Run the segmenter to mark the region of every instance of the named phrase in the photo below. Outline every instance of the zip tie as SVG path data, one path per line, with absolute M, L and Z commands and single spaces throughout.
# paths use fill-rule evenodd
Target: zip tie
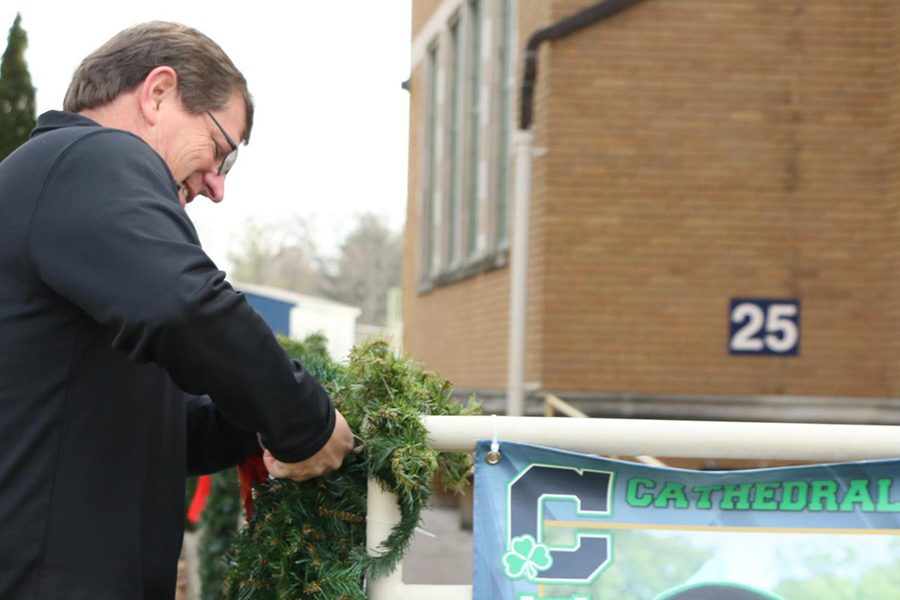
M 490 446 L 490 450 L 486 457 L 486 461 L 488 464 L 495 465 L 499 463 L 501 459 L 500 449 L 497 430 L 497 414 L 491 414 L 492 434 L 492 441 Z
M 497 427 L 497 414 L 492 414 L 491 422 L 492 426 L 492 442 L 490 448 L 492 452 L 499 452 L 498 430 Z

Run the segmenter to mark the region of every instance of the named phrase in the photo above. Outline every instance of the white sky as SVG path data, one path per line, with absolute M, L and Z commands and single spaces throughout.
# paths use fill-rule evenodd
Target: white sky
M 227 269 L 226 252 L 247 219 L 254 216 L 266 221 L 300 215 L 308 220 L 321 250 L 331 253 L 362 211 L 383 215 L 394 230 L 401 229 L 405 218 L 408 132 L 408 97 L 400 83 L 409 77 L 410 29 L 410 0 L 315 0 L 231 2 L 199 0 L 157 0 L 149 4 L 90 0 L 68 3 L 46 0 L 6 0 L 0 8 L 0 28 L 3 48 L 16 12 L 20 12 L 29 43 L 26 58 L 37 93 L 37 113 L 60 108 L 72 73 L 82 59 L 120 30 L 137 23 L 153 19 L 177 21 L 198 28 L 220 44 L 246 76 L 257 107 L 250 145 L 244 147 L 227 181 L 225 201 L 217 206 L 201 197 L 187 207 L 207 251 L 220 266 Z

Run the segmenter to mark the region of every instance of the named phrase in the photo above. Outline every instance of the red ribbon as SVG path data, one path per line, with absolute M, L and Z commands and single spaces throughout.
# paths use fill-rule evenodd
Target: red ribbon
M 245 514 L 245 518 L 248 523 L 252 520 L 254 512 L 253 495 L 253 485 L 264 482 L 268 480 L 268 472 L 262 458 L 262 452 L 249 455 L 238 467 L 238 474 L 240 485 L 241 499 Z
M 202 513 L 211 490 L 211 475 L 203 475 L 198 478 L 197 485 L 187 515 L 188 522 L 197 523 L 200 519 Z
M 252 489 L 254 484 L 261 483 L 268 480 L 268 473 L 262 458 L 262 451 L 247 457 L 238 467 L 241 500 L 247 522 L 251 522 L 254 512 Z M 197 523 L 200 519 L 211 491 L 211 475 L 203 475 L 198 478 L 197 485 L 187 515 L 188 522 Z

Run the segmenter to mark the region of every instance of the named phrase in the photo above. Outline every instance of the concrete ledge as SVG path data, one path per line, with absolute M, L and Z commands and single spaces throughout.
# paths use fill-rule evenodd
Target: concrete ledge
M 554 395 L 592 417 L 732 421 L 834 423 L 900 425 L 900 398 L 800 396 L 707 395 L 574 392 L 551 390 L 538 390 L 529 394 L 526 403 L 526 415 L 544 415 L 543 397 L 548 394 Z M 484 406 L 484 414 L 505 414 L 505 391 L 456 389 L 454 395 L 464 402 L 472 393 Z

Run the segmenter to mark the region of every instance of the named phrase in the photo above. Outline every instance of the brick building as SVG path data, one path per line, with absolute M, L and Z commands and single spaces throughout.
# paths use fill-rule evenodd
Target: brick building
M 900 3 L 890 0 L 645 0 L 539 47 L 533 109 L 526 348 L 526 379 L 535 396 L 551 392 L 594 415 L 900 423 L 900 139 Z M 585 0 L 413 0 L 409 196 L 404 272 L 405 349 L 452 381 L 463 394 L 473 391 L 489 403 L 504 396 L 507 380 L 511 208 L 516 191 L 512 142 L 521 98 L 523 47 L 535 31 L 599 3 Z M 736 299 L 749 299 L 761 317 L 735 312 Z M 785 320 L 766 312 L 771 299 L 786 302 Z M 735 335 L 743 335 L 747 353 L 736 353 Z

